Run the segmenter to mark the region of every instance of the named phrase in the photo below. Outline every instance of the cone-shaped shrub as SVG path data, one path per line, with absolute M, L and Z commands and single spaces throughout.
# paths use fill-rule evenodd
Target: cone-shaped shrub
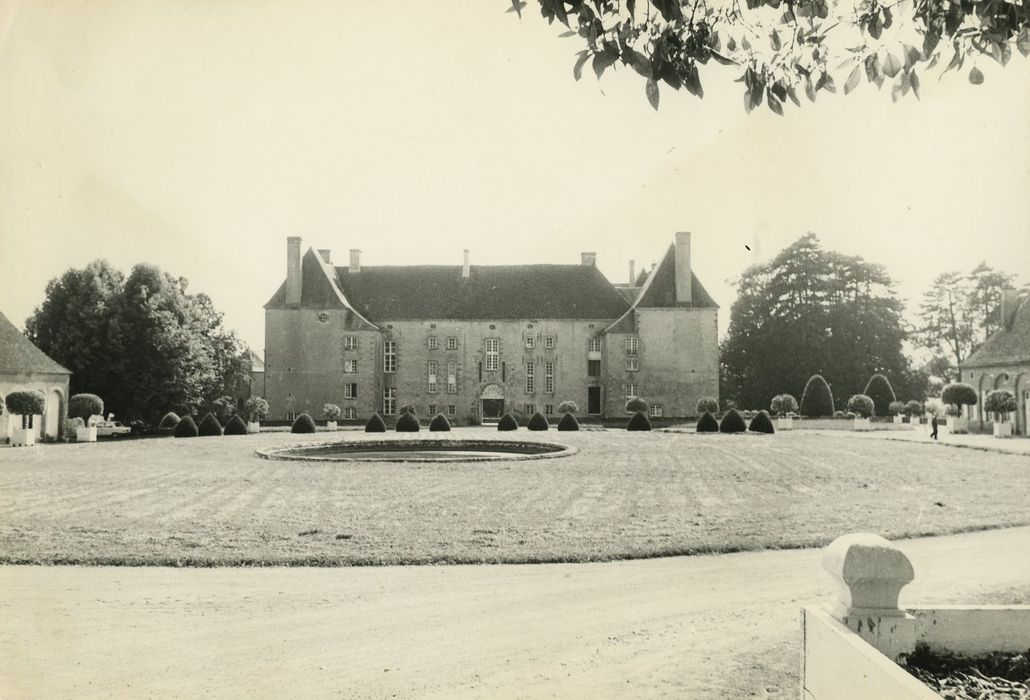
M 557 430 L 562 431 L 579 431 L 579 424 L 573 413 L 565 413 L 559 421 L 557 425 Z
M 227 423 L 224 430 L 224 435 L 247 435 L 247 430 L 246 425 L 240 417 L 239 415 L 234 414 Z
M 295 420 L 291 427 L 291 433 L 313 433 L 316 431 L 314 422 L 311 416 L 306 413 L 301 413 Z
M 406 412 L 398 418 L 395 427 L 395 432 L 419 432 L 420 428 L 418 419 L 414 413 L 410 412 Z
M 367 420 L 365 427 L 365 432 L 373 433 L 384 432 L 386 431 L 386 425 L 382 418 L 379 414 L 375 413 Z
M 430 423 L 429 428 L 430 432 L 444 432 L 452 430 L 448 418 L 442 414 L 437 414 Z
M 705 412 L 698 421 L 696 427 L 696 432 L 701 433 L 715 433 L 719 431 L 719 424 L 716 418 L 709 412 Z
M 874 415 L 882 417 L 891 415 L 889 406 L 897 400 L 895 393 L 888 379 L 883 374 L 876 374 L 871 377 L 862 393 L 873 400 L 875 413 Z
M 746 426 L 744 420 L 736 410 L 730 409 L 723 417 L 720 423 L 719 428 L 720 433 L 736 433 L 745 432 Z
M 834 415 L 834 407 L 833 400 L 829 385 L 821 375 L 813 375 L 806 384 L 802 397 L 800 408 L 801 415 L 808 417 L 828 417 Z
M 177 438 L 192 438 L 198 436 L 198 429 L 196 424 L 191 417 L 187 415 L 182 418 L 176 425 L 174 429 L 174 436 Z
M 641 411 L 637 411 L 629 420 L 627 426 L 627 431 L 648 431 L 652 430 L 651 424 L 646 414 Z
M 160 431 L 172 432 L 180 421 L 179 416 L 173 412 L 167 412 L 162 418 L 157 429 Z
M 517 430 L 518 424 L 515 418 L 509 413 L 501 418 L 498 423 L 498 431 L 512 431 Z
M 528 429 L 534 431 L 546 431 L 549 427 L 547 419 L 540 413 L 536 412 L 531 417 L 527 425 Z
M 222 436 L 222 427 L 218 420 L 214 415 L 215 414 L 209 412 L 203 417 L 199 426 L 199 436 Z
M 748 429 L 751 432 L 773 434 L 775 431 L 773 424 L 768 414 L 763 411 L 759 411 L 750 422 Z

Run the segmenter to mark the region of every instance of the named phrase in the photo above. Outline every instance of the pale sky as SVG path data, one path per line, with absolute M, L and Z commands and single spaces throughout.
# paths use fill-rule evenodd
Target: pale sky
M 461 264 L 462 248 L 471 248 L 472 264 L 575 263 L 581 251 L 597 251 L 598 264 L 614 283 L 626 280 L 629 259 L 648 265 L 670 244 L 677 229 L 693 231 L 694 269 L 722 307 L 720 326 L 725 330 L 734 293 L 728 282 L 756 259 L 755 241 L 766 258 L 811 229 L 826 246 L 885 264 L 913 306 L 932 277 L 947 269 L 968 270 L 980 260 L 1030 279 L 1030 63 L 1016 53 L 1008 68 L 980 60 L 987 81 L 975 88 L 961 75 L 923 77 L 923 99 L 891 104 L 890 95 L 864 84 L 849 97 L 821 95 L 818 103 L 777 117 L 765 110 L 745 115 L 736 71 L 713 64 L 702 71 L 704 101 L 664 88 L 659 113 L 646 103 L 643 81 L 629 70 L 572 80 L 577 39 L 559 39 L 531 3 L 522 21 L 505 12 L 507 0 L 355 2 L 329 1 L 54 2 L 5 0 L 0 5 L 0 309 L 19 326 L 42 300 L 47 280 L 103 256 L 126 272 L 137 262 L 152 262 L 210 295 L 232 329 L 260 353 L 263 345 L 263 306 L 285 276 L 285 237 L 300 234 L 306 246 L 331 249 L 339 265 L 352 247 L 362 248 L 364 264 Z

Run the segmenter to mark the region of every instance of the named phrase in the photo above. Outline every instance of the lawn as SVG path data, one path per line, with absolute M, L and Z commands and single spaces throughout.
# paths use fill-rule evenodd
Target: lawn
M 330 463 L 271 461 L 255 457 L 255 448 L 326 440 L 327 434 L 300 436 L 273 432 L 256 436 L 45 445 L 29 449 L 0 448 L 0 562 L 180 565 L 363 565 L 368 564 L 581 561 L 821 545 L 847 531 L 868 530 L 890 537 L 942 533 L 1030 523 L 1030 460 L 1025 456 L 796 432 L 771 436 L 632 433 L 614 430 L 573 433 L 506 433 L 468 427 L 450 433 L 454 437 L 540 440 L 576 446 L 578 454 L 556 459 L 483 463 Z M 364 433 L 347 431 L 337 435 L 348 440 L 367 439 Z

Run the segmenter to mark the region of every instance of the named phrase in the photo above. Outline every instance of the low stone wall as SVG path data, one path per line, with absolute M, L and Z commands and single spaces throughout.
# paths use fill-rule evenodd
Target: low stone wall
M 854 430 L 853 420 L 849 419 L 793 419 L 793 430 L 835 430 L 850 431 Z M 897 424 L 890 422 L 882 422 L 872 421 L 867 425 L 867 430 L 874 431 L 896 431 L 901 430 L 910 431 L 916 427 L 907 423 Z

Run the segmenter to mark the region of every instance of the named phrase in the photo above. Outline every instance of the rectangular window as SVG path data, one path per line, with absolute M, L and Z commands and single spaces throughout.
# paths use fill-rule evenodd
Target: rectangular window
M 626 371 L 639 371 L 639 361 L 637 357 L 631 357 L 626 359 Z
M 295 412 L 286 412 L 286 419 L 289 421 L 295 421 L 299 415 L 299 413 Z
M 344 350 L 357 350 L 357 338 L 353 336 L 344 336 Z
M 588 342 L 588 351 L 593 352 L 601 352 L 601 338 L 591 338 Z
M 396 388 L 392 387 L 384 389 L 383 400 L 383 411 L 384 415 L 394 415 L 396 412 Z
M 343 418 L 346 420 L 355 420 L 357 417 L 356 412 L 356 408 L 352 406 L 348 406 L 343 408 Z
M 625 396 L 627 399 L 632 398 L 638 396 L 637 389 L 637 384 L 631 383 L 625 385 Z
M 447 342 L 446 346 L 447 350 L 456 350 L 458 346 L 457 338 L 452 336 L 447 338 Z
M 555 344 L 555 338 L 552 336 L 547 336 L 544 340 L 546 350 L 547 349 L 553 349 Z
M 449 405 L 448 404 L 447 413 L 448 411 L 448 416 L 455 416 L 456 414 L 456 406 L 453 404 Z
M 344 386 L 344 399 L 353 399 L 357 398 L 357 383 L 345 383 Z
M 428 339 L 428 349 L 433 350 L 437 349 L 438 345 L 437 337 L 431 335 Z
M 533 393 L 535 390 L 534 363 L 528 361 L 525 366 L 526 371 L 525 384 L 525 389 L 526 393 Z
M 552 404 L 545 404 L 544 409 L 544 414 L 549 416 L 554 414 L 554 405 Z
M 495 338 L 490 338 L 485 340 L 485 371 L 495 371 L 499 369 L 499 339 Z
M 428 415 L 431 417 L 435 416 L 437 412 L 437 405 L 435 404 L 429 404 L 428 407 Z
M 344 373 L 353 373 L 358 371 L 357 366 L 357 359 L 346 359 L 344 362 Z
M 448 393 L 457 393 L 456 361 L 449 361 L 447 365 L 447 389 Z
M 437 371 L 438 363 L 435 361 L 428 361 L 428 375 L 427 379 L 428 383 L 428 393 L 437 393 Z
M 384 341 L 384 349 L 383 353 L 384 361 L 384 367 L 383 371 L 386 373 L 395 373 L 397 365 L 396 350 L 396 342 L 391 340 L 387 341 Z
M 649 415 L 652 417 L 662 417 L 662 406 L 659 404 L 649 404 Z
M 525 336 L 525 347 L 532 350 L 535 346 L 535 336 Z
M 554 362 L 545 362 L 545 387 L 544 389 L 545 393 L 554 393 Z
M 536 411 L 535 404 L 528 403 L 524 405 L 524 412 L 528 415 L 533 415 Z
M 599 377 L 601 374 L 601 364 L 600 360 L 588 360 L 588 376 L 593 377 Z
M 638 354 L 638 337 L 626 337 L 626 355 L 634 355 Z

